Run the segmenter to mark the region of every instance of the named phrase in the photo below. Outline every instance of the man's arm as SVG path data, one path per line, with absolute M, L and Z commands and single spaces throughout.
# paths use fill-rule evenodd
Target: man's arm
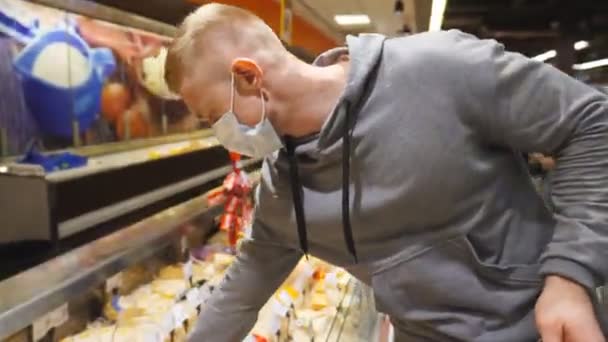
M 302 254 L 298 251 L 270 243 L 259 242 L 252 239 L 244 242 L 235 262 L 229 269 L 222 283 L 214 292 L 205 306 L 198 323 L 197 328 L 190 341 L 197 342 L 209 341 L 218 342 L 240 342 L 252 328 L 256 321 L 258 312 L 268 299 L 282 283 L 297 264 Z M 259 220 L 255 225 L 260 225 Z
M 467 59 L 460 64 L 470 66 L 468 74 L 470 88 L 481 103 L 483 110 L 473 114 L 472 120 L 485 138 L 496 144 L 524 152 L 538 152 L 555 157 L 556 164 L 551 181 L 556 226 L 553 237 L 541 257 L 541 272 L 545 277 L 545 286 L 536 308 L 537 323 L 545 341 L 577 340 L 604 341 L 595 321 L 588 293 L 604 283 L 608 274 L 608 185 L 608 97 L 546 64 L 529 59 L 519 54 L 506 52 L 502 46 L 494 41 L 483 41 L 464 36 L 458 44 Z
M 521 151 L 542 153 L 555 157 L 556 163 L 552 180 L 552 197 L 555 207 L 555 216 L 557 223 L 553 239 L 541 257 L 543 275 L 555 274 L 571 279 L 591 290 L 604 283 L 608 274 L 608 165 L 608 98 L 594 89 L 541 62 L 534 61 L 518 54 L 506 52 L 500 43 L 481 41 L 487 50 L 485 66 L 478 74 L 488 78 L 481 81 L 488 93 L 481 100 L 487 103 L 486 112 L 480 119 L 482 130 L 492 142 Z

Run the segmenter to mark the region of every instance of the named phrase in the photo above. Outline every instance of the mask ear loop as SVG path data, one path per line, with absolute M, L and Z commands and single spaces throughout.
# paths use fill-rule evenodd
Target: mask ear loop
M 230 112 L 234 113 L 235 95 L 235 77 L 234 73 L 231 73 L 231 88 L 230 107 Z
M 262 104 L 262 114 L 261 119 L 259 123 L 260 125 L 265 120 L 266 116 L 266 112 L 264 96 L 262 91 L 260 88 L 260 97 Z

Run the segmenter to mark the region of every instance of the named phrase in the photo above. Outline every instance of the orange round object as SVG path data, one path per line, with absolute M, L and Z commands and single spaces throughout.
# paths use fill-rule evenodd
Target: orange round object
M 124 113 L 128 109 L 131 104 L 131 96 L 128 88 L 123 83 L 113 82 L 105 85 L 102 90 L 101 97 L 101 112 L 106 120 L 111 123 L 115 123 L 116 119 Z
M 325 268 L 321 267 L 317 267 L 319 268 L 316 268 L 313 274 L 313 279 L 317 280 L 321 280 L 325 278 L 325 274 L 326 274 Z
M 128 123 L 129 127 L 129 135 L 130 139 L 147 137 L 149 133 L 149 127 L 148 123 L 146 119 L 140 111 L 135 110 L 131 109 L 124 112 L 124 115 L 119 116 L 116 121 L 116 132 L 119 139 L 121 140 L 125 139 L 125 123 Z
M 234 162 L 240 161 L 241 157 L 242 156 L 238 153 L 234 152 L 229 152 L 230 160 Z

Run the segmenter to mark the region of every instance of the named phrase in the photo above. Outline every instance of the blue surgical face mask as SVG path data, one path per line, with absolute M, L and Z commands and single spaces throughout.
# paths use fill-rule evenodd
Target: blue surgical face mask
M 221 116 L 219 120 L 213 124 L 212 128 L 216 137 L 225 148 L 231 151 L 247 156 L 257 158 L 264 157 L 271 154 L 283 147 L 282 141 L 271 123 L 266 116 L 265 103 L 264 99 L 260 90 L 260 98 L 262 102 L 262 112 L 260 122 L 253 127 L 242 124 L 238 121 L 234 112 L 235 94 L 235 78 L 232 73 L 231 88 L 230 110 Z

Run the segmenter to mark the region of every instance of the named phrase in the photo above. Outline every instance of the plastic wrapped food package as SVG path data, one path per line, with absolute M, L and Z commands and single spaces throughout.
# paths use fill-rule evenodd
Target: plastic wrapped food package
M 122 296 L 114 296 L 106 306 L 114 314 L 105 316 L 112 321 L 101 324 L 92 324 L 82 333 L 63 340 L 63 342 L 98 341 L 126 341 L 130 342 L 145 341 L 179 342 L 187 340 L 189 334 L 195 329 L 201 306 L 214 288 L 218 287 L 228 268 L 236 258 L 220 248 L 213 248 L 212 252 L 205 256 L 204 260 L 193 259 L 191 266 L 192 281 L 186 280 L 185 264 L 179 263 L 163 267 L 152 282 L 138 287 L 129 294 Z M 248 340 L 269 342 L 325 340 L 330 336 L 334 325 L 343 325 L 344 319 L 339 317 L 342 312 L 351 310 L 349 306 L 356 307 L 357 300 L 352 292 L 351 276 L 343 270 L 329 265 L 312 257 L 310 261 L 303 259 L 258 314 L 258 321 L 251 332 Z M 356 340 L 355 323 L 345 324 L 339 340 L 347 341 Z M 356 310 L 352 310 L 352 317 L 357 318 Z
M 351 320 L 357 319 L 356 311 L 358 307 L 356 297 L 353 292 L 352 277 L 342 269 L 331 266 L 319 260 L 312 258 L 308 261 L 304 259 L 296 266 L 293 272 L 259 313 L 259 319 L 250 334 L 250 341 L 254 337 L 270 342 L 281 342 L 285 341 L 306 342 L 314 340 L 347 341 L 358 341 L 356 326 Z M 352 315 L 347 325 L 343 315 L 344 311 Z
M 157 328 L 151 324 L 136 324 L 132 325 L 119 326 L 115 325 L 105 327 L 88 329 L 83 333 L 63 339 L 62 342 L 164 342 L 164 339 Z
M 170 265 L 162 268 L 159 272 L 158 278 L 163 279 L 184 279 L 185 277 L 183 265 L 179 264 L 177 265 Z
M 177 299 L 186 292 L 189 287 L 188 282 L 184 279 L 155 279 L 151 284 L 153 292 L 160 295 L 168 298 Z
M 204 281 L 208 281 L 214 277 L 218 272 L 215 267 L 212 263 L 202 262 L 194 262 L 193 266 L 193 270 L 192 279 L 194 283 L 199 283 Z
M 208 256 L 206 262 L 192 259 L 191 262 L 168 265 L 159 270 L 154 280 L 148 283 L 135 288 L 128 294 L 121 296 L 117 294 L 111 295 L 104 307 L 104 314 L 105 318 L 99 319 L 89 325 L 86 330 L 79 334 L 63 339 L 62 342 L 106 342 L 115 342 L 119 341 L 132 342 L 179 342 L 187 340 L 188 334 L 192 332 L 196 325 L 200 307 L 209 295 L 212 289 L 220 283 L 226 270 L 234 260 L 234 256 L 226 253 L 220 248 L 215 248 Z M 192 277 L 192 282 L 187 278 L 188 272 Z M 196 284 L 202 284 L 200 288 Z
M 216 253 L 213 258 L 213 262 L 215 266 L 219 271 L 224 270 L 234 261 L 235 257 L 232 255 L 224 253 Z

